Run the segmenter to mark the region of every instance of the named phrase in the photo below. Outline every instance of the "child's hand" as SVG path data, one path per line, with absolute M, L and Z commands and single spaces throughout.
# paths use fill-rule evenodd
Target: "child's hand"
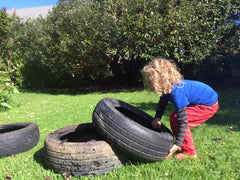
M 156 118 L 152 121 L 152 125 L 154 129 L 157 129 L 157 127 L 161 128 L 161 119 L 160 118 Z
M 176 151 L 181 151 L 181 147 L 174 144 L 171 148 L 168 155 L 167 155 L 166 159 L 170 158 Z

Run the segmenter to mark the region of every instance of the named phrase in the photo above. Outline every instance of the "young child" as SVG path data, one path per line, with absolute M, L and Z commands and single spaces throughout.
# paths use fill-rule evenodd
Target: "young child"
M 144 83 L 145 87 L 150 88 L 154 92 L 160 94 L 160 99 L 157 108 L 155 118 L 152 124 L 154 128 L 161 127 L 161 118 L 167 105 L 169 101 L 172 103 L 176 110 L 171 114 L 170 118 L 170 122 L 171 128 L 176 139 L 175 144 L 171 148 L 167 157 L 166 158 L 170 157 L 177 151 L 182 151 L 173 158 L 182 160 L 188 156 L 197 157 L 197 154 L 195 148 L 194 143 L 190 129 L 190 127 L 194 127 L 198 126 L 209 119 L 215 114 L 219 107 L 218 102 L 218 95 L 212 88 L 205 84 L 201 82 L 189 80 L 184 80 L 178 69 L 176 65 L 172 60 L 168 60 L 159 58 L 155 58 L 147 65 L 143 68 L 141 72 L 144 79 Z

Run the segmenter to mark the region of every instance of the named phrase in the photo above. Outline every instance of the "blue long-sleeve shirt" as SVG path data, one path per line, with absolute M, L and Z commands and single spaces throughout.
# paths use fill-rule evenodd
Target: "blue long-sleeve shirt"
M 186 108 L 188 106 L 203 105 L 210 106 L 214 104 L 217 100 L 218 98 L 218 94 L 209 86 L 203 83 L 198 81 L 188 80 L 182 80 L 181 83 L 174 85 L 173 88 L 172 92 L 169 94 L 163 94 L 161 97 L 157 108 L 155 117 L 157 117 L 161 118 L 165 109 L 165 108 L 169 101 L 172 103 L 175 108 L 177 116 L 178 124 L 178 134 L 176 138 L 176 145 L 181 146 L 183 141 L 184 141 L 186 130 L 188 126 L 188 120 Z

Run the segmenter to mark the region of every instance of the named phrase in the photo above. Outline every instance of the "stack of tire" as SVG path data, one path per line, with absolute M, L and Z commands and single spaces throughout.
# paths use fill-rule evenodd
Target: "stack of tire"
M 119 100 L 111 98 L 103 98 L 96 106 L 92 115 L 92 123 L 87 123 L 65 127 L 57 130 L 48 135 L 45 141 L 45 158 L 47 163 L 58 173 L 64 174 L 67 176 L 73 176 L 78 177 L 82 176 L 99 175 L 105 174 L 113 170 L 122 166 L 129 155 L 149 161 L 161 161 L 166 157 L 173 143 L 173 136 L 170 130 L 166 126 L 162 125 L 162 127 L 154 130 L 151 125 L 153 118 L 149 115 L 139 109 Z

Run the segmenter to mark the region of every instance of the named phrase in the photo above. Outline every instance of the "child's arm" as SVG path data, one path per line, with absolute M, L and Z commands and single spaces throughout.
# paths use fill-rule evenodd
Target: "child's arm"
M 178 110 L 176 114 L 177 114 L 178 126 L 178 133 L 177 135 L 175 144 L 172 146 L 167 157 L 165 158 L 167 159 L 171 157 L 175 152 L 181 150 L 181 147 L 185 137 L 186 132 L 188 125 L 188 120 L 187 113 L 186 108 L 187 110 L 186 105 L 185 107 L 179 110 Z
M 160 118 L 160 120 L 165 110 L 167 105 L 168 105 L 168 100 L 161 97 L 158 103 L 156 111 L 155 118 Z
M 155 113 L 155 118 L 152 122 L 152 124 L 153 128 L 157 129 L 155 128 L 159 127 L 160 129 L 161 125 L 161 118 L 165 110 L 168 103 L 168 100 L 162 98 L 161 97 L 157 106 L 156 115 Z
M 177 116 L 178 124 L 178 133 L 177 135 L 175 144 L 180 147 L 181 147 L 185 137 L 186 132 L 188 125 L 188 120 L 187 113 L 186 109 L 187 110 L 186 106 L 176 112 Z

